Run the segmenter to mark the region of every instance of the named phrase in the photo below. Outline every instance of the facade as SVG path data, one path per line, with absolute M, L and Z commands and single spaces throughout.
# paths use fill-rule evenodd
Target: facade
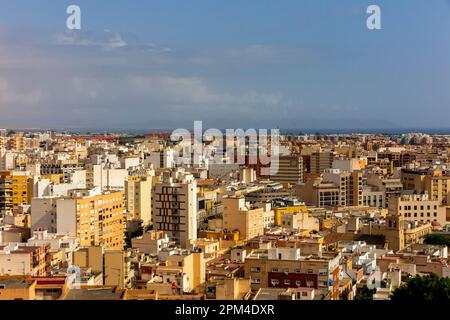
M 152 211 L 151 213 L 152 201 L 151 199 L 152 195 L 152 177 L 148 176 L 144 177 L 130 176 L 126 182 L 125 180 L 125 192 L 127 215 L 127 220 L 135 220 L 142 221 L 143 225 L 150 225 L 152 220 Z
M 319 207 L 332 207 L 339 206 L 341 202 L 341 195 L 339 187 L 333 183 L 327 183 L 323 182 L 323 178 L 320 177 L 315 179 L 309 179 L 305 184 L 301 185 L 295 187 L 295 195 L 301 200 L 305 201 L 307 204 L 312 205 Z
M 57 228 L 57 233 L 75 236 L 80 239 L 80 246 L 96 246 L 101 245 L 107 250 L 119 250 L 123 249 L 124 243 L 124 235 L 126 223 L 124 204 L 124 192 L 101 193 L 97 194 L 93 193 L 88 190 L 72 190 L 69 197 L 57 200 L 57 210 L 56 214 Z
M 307 287 L 317 289 L 324 289 L 331 290 L 333 299 L 339 299 L 339 278 L 340 268 L 339 263 L 340 257 L 340 253 L 323 254 L 320 256 L 308 257 L 300 255 L 300 249 L 294 248 L 271 248 L 266 250 L 255 250 L 248 255 L 245 260 L 245 275 L 250 278 L 252 291 L 256 291 L 261 288 L 292 288 Z
M 425 194 L 403 194 L 397 198 L 392 198 L 389 204 L 389 211 L 391 214 L 403 216 L 406 221 L 414 221 L 423 223 L 426 222 L 438 222 L 440 226 L 446 226 L 446 208 L 440 205 L 440 200 L 431 200 L 426 192 Z
M 251 239 L 264 233 L 264 208 L 252 206 L 246 202 L 244 196 L 240 197 L 231 197 L 223 199 L 224 206 L 223 215 L 223 228 L 229 231 L 239 230 L 240 239 L 245 240 Z
M 40 198 L 33 198 L 31 201 L 31 230 L 34 231 L 40 229 L 46 230 L 51 233 L 57 233 L 57 202 L 60 197 L 42 197 Z
M 447 171 L 440 169 L 426 170 L 428 169 L 402 169 L 401 176 L 403 186 L 405 190 L 413 190 L 418 193 L 427 192 L 430 199 L 439 201 L 439 205 L 450 205 L 450 175 Z
M 50 249 L 49 245 L 41 246 L 37 246 L 24 243 L 11 243 L 4 245 L 0 245 L 0 276 L 7 275 L 21 275 L 44 276 L 50 271 L 49 266 L 48 254 Z
M 363 201 L 362 196 L 362 190 L 363 186 L 362 181 L 362 172 L 356 170 L 351 172 L 343 171 L 339 169 L 329 169 L 324 171 L 323 178 L 323 182 L 330 182 L 338 186 L 339 190 L 339 205 L 344 206 L 361 206 Z
M 146 289 L 158 291 L 162 295 L 168 295 L 198 292 L 203 292 L 206 278 L 205 265 L 205 261 L 202 252 L 191 252 L 188 250 L 182 250 L 167 257 L 165 264 L 156 266 L 151 280 L 147 284 Z
M 165 182 L 156 184 L 154 190 L 152 206 L 153 223 L 155 230 L 162 231 L 168 234 L 170 240 L 180 245 L 184 248 L 188 247 L 197 237 L 197 203 L 196 182 L 195 180 L 188 182 Z
M 35 300 L 36 296 L 35 295 L 36 281 L 29 277 L 13 276 L 0 276 L 0 300 Z
M 270 176 L 271 180 L 285 184 L 295 185 L 303 182 L 303 160 L 302 156 L 298 155 L 291 155 L 287 156 L 278 156 L 278 170 L 276 174 Z
M 132 249 L 138 249 L 140 252 L 151 255 L 159 255 L 160 251 L 169 246 L 170 240 L 167 234 L 162 231 L 157 231 L 154 230 L 146 232 L 141 236 L 132 239 Z
M 310 159 L 310 173 L 315 174 L 319 174 L 323 173 L 326 169 L 328 169 L 332 167 L 334 157 L 332 152 L 329 152 L 322 151 L 318 152 L 315 152 L 311 154 Z
M 33 192 L 33 180 L 31 176 L 26 172 L 20 171 L 0 171 L 0 211 L 12 212 L 14 213 L 18 211 L 20 205 L 25 204 L 30 204 Z

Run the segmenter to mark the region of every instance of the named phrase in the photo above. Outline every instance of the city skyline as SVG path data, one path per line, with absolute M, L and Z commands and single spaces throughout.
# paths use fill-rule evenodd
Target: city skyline
M 0 1 L 0 90 L 0 126 L 11 128 L 45 127 L 49 128 L 150 129 L 189 128 L 195 120 L 201 120 L 210 127 L 228 128 L 249 127 L 315 130 L 336 129 L 372 129 L 448 128 L 450 93 L 446 89 L 450 84 L 447 74 L 450 68 L 450 47 L 448 43 L 450 6 L 447 0 L 425 3 L 406 1 L 376 1 L 382 11 L 382 30 L 367 30 L 366 25 L 368 1 L 347 1 L 339 4 L 329 1 L 314 3 L 291 1 L 280 3 L 264 1 L 209 3 L 205 1 L 193 6 L 172 1 L 152 1 L 127 4 L 117 2 L 75 1 L 82 11 L 82 30 L 66 31 L 66 9 L 73 1 L 27 3 L 20 1 Z

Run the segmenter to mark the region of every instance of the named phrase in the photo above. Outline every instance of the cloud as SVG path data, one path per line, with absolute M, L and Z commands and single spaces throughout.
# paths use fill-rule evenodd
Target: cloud
M 55 40 L 56 44 L 61 45 L 84 46 L 89 46 L 100 47 L 108 50 L 126 47 L 128 42 L 125 42 L 120 33 L 119 33 L 106 30 L 102 33 L 98 33 L 75 31 L 68 31 L 61 33 L 55 34 Z
M 196 77 L 153 76 L 148 77 L 138 76 L 133 76 L 128 80 L 132 89 L 150 99 L 174 105 L 183 105 L 187 107 L 191 106 L 197 109 L 204 106 L 210 107 L 210 110 L 220 111 L 221 107 L 225 108 L 234 107 L 235 112 L 240 112 L 250 109 L 254 111 L 263 109 L 267 106 L 272 107 L 282 103 L 283 98 L 281 94 L 262 93 L 254 91 L 248 91 L 241 93 L 232 93 L 215 90 L 209 87 L 203 79 Z

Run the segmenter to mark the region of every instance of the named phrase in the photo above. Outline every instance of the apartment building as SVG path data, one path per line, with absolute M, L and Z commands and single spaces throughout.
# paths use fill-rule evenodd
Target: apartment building
M 428 193 L 430 199 L 439 201 L 439 205 L 450 205 L 450 173 L 442 169 L 402 169 L 401 178 L 402 183 L 405 190 L 414 190 L 419 193 L 426 192 Z
M 152 273 L 152 277 L 146 286 L 147 290 L 153 290 L 158 291 L 159 294 L 164 295 L 180 294 L 184 293 L 203 292 L 206 277 L 205 266 L 206 266 L 204 257 L 202 252 L 194 252 L 187 250 L 180 250 L 173 254 L 169 255 L 166 259 L 164 263 L 157 265 Z
M 15 169 L 15 165 L 16 153 L 8 151 L 0 150 L 0 170 L 4 170 L 5 171 L 10 170 L 14 170 Z M 0 148 L 1 150 L 1 146 L 0 144 Z
M 51 267 L 56 269 L 70 266 L 72 263 L 72 252 L 78 248 L 79 241 L 78 238 L 65 235 L 59 235 L 54 233 L 50 233 L 46 230 L 38 230 L 34 231 L 31 238 L 27 240 L 27 244 L 35 246 L 49 246 L 49 254 L 51 257 Z
M 162 231 L 168 234 L 170 239 L 184 248 L 189 247 L 191 242 L 197 238 L 197 184 L 194 179 L 190 180 L 175 182 L 170 178 L 167 182 L 156 183 L 154 190 L 152 204 L 152 217 L 155 230 Z
M 144 164 L 148 165 L 148 166 L 152 165 L 153 169 L 166 168 L 173 168 L 175 165 L 174 152 L 175 151 L 169 148 L 166 148 L 162 151 L 157 151 L 151 152 L 145 155 L 144 160 Z
M 362 171 L 356 170 L 351 172 L 345 171 L 338 169 L 326 169 L 323 174 L 323 181 L 335 184 L 339 189 L 339 205 L 344 206 L 361 206 L 363 202 L 362 193 L 363 184 L 362 179 Z
M 101 193 L 92 190 L 82 189 L 70 190 L 68 197 L 57 199 L 56 212 L 57 234 L 65 234 L 78 237 L 80 241 L 80 246 L 102 246 L 107 250 L 119 250 L 123 249 L 124 243 L 124 234 L 126 223 L 124 192 L 109 192 Z
M 121 289 L 130 288 L 134 277 L 134 273 L 131 269 L 131 252 L 122 250 L 110 250 L 104 252 L 104 273 L 105 277 L 104 284 L 107 285 L 111 285 L 119 287 Z
M 121 289 L 124 289 L 132 287 L 134 277 L 134 273 L 131 267 L 131 252 L 126 250 L 104 250 L 104 248 L 100 246 L 92 246 L 80 248 L 73 252 L 73 265 L 82 268 L 90 268 L 95 272 L 99 272 L 103 274 L 103 280 L 102 284 L 110 286 L 115 286 Z
M 50 233 L 57 233 L 57 210 L 56 208 L 58 199 L 61 199 L 61 197 L 53 197 L 48 197 L 32 198 L 31 203 L 31 231 L 40 230 L 46 230 Z
M 283 213 L 281 216 L 281 226 L 288 230 L 303 230 L 314 231 L 312 230 L 318 231 L 320 230 L 319 219 L 315 218 L 310 212 L 306 212 L 298 211 L 300 212 L 288 213 Z
M 299 184 L 303 182 L 303 160 L 302 156 L 298 155 L 291 155 L 287 156 L 279 156 L 277 160 L 274 160 L 278 167 L 278 171 L 274 174 L 270 176 L 270 179 L 274 181 L 279 182 L 285 185 L 294 185 Z
M 327 168 L 328 169 L 332 167 L 332 165 L 334 157 L 332 152 L 328 151 L 322 151 L 318 152 L 313 152 L 310 156 L 310 173 L 313 174 L 320 174 L 324 172 Z
M 30 277 L 16 276 L 2 276 L 0 279 L 0 300 L 35 300 L 36 298 L 35 292 L 36 286 L 37 281 Z
M 274 208 L 274 222 L 275 226 L 281 226 L 281 218 L 283 214 L 294 214 L 300 212 L 307 212 L 308 210 L 307 206 L 304 203 L 300 202 L 293 202 L 292 205 L 280 205 L 275 205 Z
M 132 248 L 138 250 L 143 253 L 150 255 L 159 255 L 160 251 L 168 247 L 170 243 L 170 239 L 166 233 L 161 231 L 150 230 L 152 231 L 145 232 L 142 236 L 138 237 L 132 239 Z
M 270 248 L 253 250 L 245 259 L 245 276 L 250 278 L 252 291 L 256 291 L 262 288 L 292 288 L 307 287 L 317 289 L 326 289 L 331 291 L 333 299 L 338 299 L 339 295 L 340 253 L 322 253 L 318 255 L 312 255 L 302 256 L 299 248 Z
M 381 191 L 378 190 L 378 188 L 372 186 L 364 185 L 362 188 L 362 205 L 365 206 L 380 208 L 385 208 L 386 206 L 385 198 L 385 194 Z
M 83 170 L 83 164 L 79 163 L 77 159 L 65 159 L 63 160 L 57 160 L 53 161 L 49 160 L 42 162 L 40 168 L 42 175 L 57 174 L 63 174 L 63 182 L 68 183 L 70 182 L 72 174 L 76 171 Z
M 0 276 L 7 275 L 21 275 L 44 276 L 50 271 L 50 264 L 47 258 L 50 248 L 48 245 L 42 246 L 37 246 L 25 243 L 9 243 L 4 245 L 0 245 Z
M 369 186 L 375 187 L 377 191 L 380 191 L 384 194 L 385 200 L 384 202 L 387 209 L 389 201 L 392 198 L 396 198 L 400 196 L 403 189 L 403 185 L 402 184 L 401 179 L 388 177 L 376 174 L 366 174 L 366 184 Z
M 25 171 L 0 171 L 0 211 L 16 213 L 21 205 L 26 204 L 30 204 L 33 192 L 33 180 L 29 173 Z
M 301 200 L 305 201 L 307 204 L 312 205 L 319 207 L 330 207 L 339 206 L 341 202 L 341 195 L 339 187 L 333 183 L 325 183 L 322 177 L 311 179 L 307 180 L 305 184 L 299 185 L 294 188 L 294 192 L 295 196 Z
M 242 196 L 238 197 L 228 197 L 223 199 L 223 229 L 230 231 L 239 230 L 240 240 L 248 240 L 263 234 L 264 232 L 264 208 L 255 206 L 245 201 L 245 197 Z
M 142 221 L 143 226 L 150 225 L 152 221 L 152 211 L 151 213 L 152 201 L 151 199 L 152 195 L 152 177 L 150 176 L 143 177 L 137 176 L 129 176 L 127 181 L 125 181 L 125 192 L 127 215 L 127 220 L 133 220 Z
M 125 183 L 128 177 L 128 171 L 125 169 L 111 168 L 107 167 L 103 164 L 88 164 L 86 167 L 86 187 L 89 189 L 95 188 L 99 188 L 105 191 L 111 191 L 124 190 Z
M 429 222 L 438 222 L 440 226 L 445 226 L 447 222 L 446 219 L 446 208 L 440 205 L 440 201 L 430 199 L 428 193 L 418 194 L 410 192 L 412 193 L 403 193 L 399 198 L 391 198 L 388 209 L 390 214 L 403 216 L 406 221 Z

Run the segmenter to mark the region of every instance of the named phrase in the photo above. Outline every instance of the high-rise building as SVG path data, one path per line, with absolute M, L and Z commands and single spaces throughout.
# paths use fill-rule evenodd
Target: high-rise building
M 325 182 L 331 182 L 335 184 L 339 188 L 340 196 L 339 194 L 340 201 L 339 205 L 344 206 L 359 206 L 363 204 L 362 191 L 363 187 L 362 180 L 362 172 L 358 170 L 352 171 L 353 172 L 342 171 L 339 169 L 329 169 L 324 172 L 323 177 Z
M 116 192 L 96 193 L 86 189 L 78 189 L 69 191 L 69 197 L 63 198 L 57 200 L 57 211 L 56 215 L 57 233 L 70 235 L 78 237 L 80 241 L 80 246 L 102 246 L 107 250 L 123 249 L 124 243 L 124 234 L 126 222 L 124 196 L 124 192 Z
M 0 211 L 6 212 L 9 211 L 15 213 L 18 209 L 20 205 L 26 204 L 30 204 L 33 191 L 33 180 L 31 176 L 25 171 L 0 171 Z
M 294 185 L 299 184 L 303 182 L 303 160 L 302 156 L 298 155 L 290 155 L 288 156 L 280 156 L 277 162 L 278 170 L 275 174 L 270 176 L 271 180 L 285 184 L 289 184 Z
M 324 170 L 328 169 L 332 167 L 333 159 L 333 153 L 328 151 L 322 151 L 318 152 L 315 152 L 311 154 L 310 159 L 310 173 L 313 174 L 320 174 L 324 172 Z
M 176 182 L 170 178 L 165 182 L 157 183 L 154 189 L 152 205 L 153 226 L 156 230 L 166 232 L 171 240 L 183 247 L 189 247 L 191 242 L 197 238 L 197 185 L 194 179 Z
M 152 192 L 152 177 L 150 176 L 143 177 L 135 176 L 130 176 L 126 182 L 125 180 L 125 195 L 126 199 L 127 219 L 130 220 L 142 221 L 143 225 L 147 225 L 151 224 L 152 216 L 151 212 L 152 206 L 151 202 Z

